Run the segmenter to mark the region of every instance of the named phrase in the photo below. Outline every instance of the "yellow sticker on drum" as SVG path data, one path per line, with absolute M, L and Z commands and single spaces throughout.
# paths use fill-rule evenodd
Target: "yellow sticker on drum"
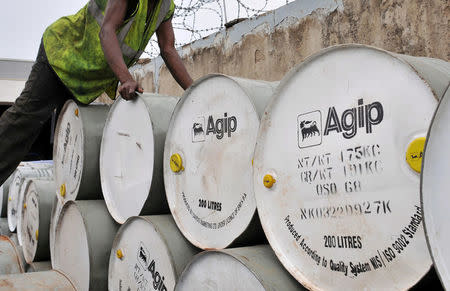
M 406 152 L 406 160 L 409 165 L 412 169 L 418 173 L 422 172 L 421 171 L 421 168 L 422 162 L 425 143 L 425 137 L 420 137 L 415 139 L 410 143 Z

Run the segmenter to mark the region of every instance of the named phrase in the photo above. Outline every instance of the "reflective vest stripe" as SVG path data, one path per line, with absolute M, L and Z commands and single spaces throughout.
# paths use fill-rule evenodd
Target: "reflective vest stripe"
M 123 55 L 130 59 L 132 59 L 136 56 L 138 52 L 130 47 L 125 43 L 124 44 L 124 40 L 130 29 L 134 21 L 134 17 L 133 17 L 125 24 L 117 35 L 120 47 Z M 89 12 L 94 18 L 100 27 L 101 27 L 103 22 L 104 16 L 102 11 L 98 5 L 95 1 L 96 0 L 90 0 L 88 6 L 88 10 Z
M 143 51 L 137 51 L 129 46 L 124 42 L 125 38 L 129 31 L 135 19 L 134 16 L 125 24 L 117 35 L 120 47 L 123 55 L 130 59 L 135 59 L 139 58 Z M 88 11 L 94 18 L 101 28 L 103 21 L 104 17 L 103 12 L 95 1 L 96 0 L 90 0 L 88 6 Z M 162 0 L 156 24 L 157 28 L 163 22 L 166 16 L 170 9 L 171 4 L 171 0 Z
M 96 0 L 90 0 L 88 6 L 88 10 L 90 14 L 94 17 L 100 27 L 101 27 L 103 21 L 104 15 L 103 17 L 102 11 L 98 6 L 98 4 L 94 1 Z

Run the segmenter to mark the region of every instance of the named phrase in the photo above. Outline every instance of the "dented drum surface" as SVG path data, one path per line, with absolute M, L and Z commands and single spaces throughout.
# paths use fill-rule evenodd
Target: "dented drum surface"
M 251 163 L 260 117 L 266 104 L 274 90 L 276 84 L 267 82 L 243 79 L 219 75 L 209 75 L 197 81 L 186 92 L 175 108 L 167 135 L 164 153 L 164 181 L 169 207 L 179 228 L 192 244 L 204 249 L 222 249 L 233 243 L 244 234 L 251 240 L 248 230 L 256 209 L 256 205 L 253 192 Z M 255 232 L 260 228 L 250 227 Z
M 63 205 L 56 228 L 54 247 L 54 260 L 52 264 L 55 269 L 64 273 L 69 277 L 78 291 L 99 290 L 106 290 L 108 285 L 108 261 L 113 240 L 117 230 L 118 226 L 110 216 L 103 200 L 92 200 L 88 201 L 68 201 Z
M 269 290 L 273 291 L 278 290 L 288 291 L 292 290 L 306 290 L 282 267 L 269 245 L 260 245 L 256 246 L 222 250 L 218 251 L 206 251 L 199 254 L 192 260 L 183 272 L 177 285 L 176 290 L 183 291 L 212 290 L 221 291 L 236 290 Z
M 25 180 L 34 178 L 47 179 L 53 179 L 53 161 L 39 161 L 37 162 L 29 162 L 21 163 L 14 173 L 9 189 L 9 193 L 7 209 L 7 214 L 10 231 L 16 231 L 19 210 L 21 198 L 21 194 L 23 194 L 22 186 Z
M 357 45 L 345 45 L 326 49 L 308 58 L 285 77 L 267 108 L 260 127 L 254 160 L 254 186 L 260 219 L 269 242 L 286 269 L 305 286 L 313 290 L 344 289 L 379 289 L 404 290 L 418 282 L 429 269 L 431 262 L 424 235 L 420 202 L 419 172 L 424 139 L 438 99 L 444 92 L 450 78 L 448 62 L 396 55 L 374 48 Z M 428 82 L 424 81 L 432 75 L 440 77 Z
M 109 273 L 108 284 L 109 290 L 174 290 L 176 282 L 184 268 L 199 250 L 190 244 L 179 231 L 173 219 L 170 215 L 156 215 L 152 216 L 131 217 L 126 222 L 119 230 L 113 243 L 109 263 Z
M 55 167 L 55 180 L 57 188 L 56 192 L 60 200 L 73 200 L 102 199 L 101 191 L 99 168 L 99 156 L 101 139 L 102 133 L 109 107 L 106 105 L 90 105 L 88 106 L 78 105 L 75 101 L 69 100 L 65 104 L 61 111 L 55 130 L 55 140 L 53 150 L 53 156 Z
M 126 219 L 132 216 L 151 214 L 163 214 L 169 212 L 165 195 L 163 177 L 163 159 L 164 143 L 172 112 L 179 98 L 152 94 L 141 94 L 133 100 L 129 101 L 119 98 L 112 107 L 106 121 L 102 139 L 100 155 L 100 168 L 101 182 L 104 198 L 109 211 L 114 219 L 119 223 L 124 223 Z
M 450 169 L 450 139 L 449 135 L 450 117 L 450 89 L 447 89 L 447 93 L 442 99 L 435 113 L 428 135 L 425 150 L 421 178 L 421 196 L 423 208 L 425 230 L 429 247 L 433 260 L 436 269 L 443 285 L 448 291 L 450 288 L 450 230 L 448 224 L 450 220 L 450 213 L 448 208 L 450 185 L 449 179 Z

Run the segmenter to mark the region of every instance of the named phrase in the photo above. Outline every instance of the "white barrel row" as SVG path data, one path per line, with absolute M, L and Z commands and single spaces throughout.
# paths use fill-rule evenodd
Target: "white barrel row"
M 427 138 L 423 161 L 421 177 L 421 199 L 424 215 L 424 223 L 427 240 L 432 258 L 442 283 L 446 290 L 450 290 L 450 230 L 448 223 L 450 220 L 450 213 L 448 207 L 450 203 L 449 194 L 450 184 L 449 180 L 450 166 L 450 138 L 449 134 L 450 118 L 450 89 L 447 89 L 445 96 L 441 99 L 438 108 L 435 113 Z
M 260 219 L 269 242 L 283 265 L 300 282 L 312 290 L 330 290 L 337 287 L 344 290 L 371 288 L 376 289 L 403 290 L 410 288 L 424 276 L 432 265 L 423 230 L 420 197 L 419 174 L 425 136 L 438 100 L 444 93 L 450 79 L 450 63 L 433 59 L 408 57 L 361 45 L 344 45 L 326 49 L 308 58 L 286 75 L 266 109 L 260 126 L 254 158 L 254 186 Z
M 133 101 L 117 100 L 104 123 L 108 106 L 81 107 L 72 102 L 67 103 L 58 122 L 54 152 L 56 184 L 60 204 L 54 204 L 50 234 L 53 267 L 69 275 L 78 289 L 105 288 L 105 237 L 110 237 L 118 226 L 112 221 L 103 202 L 96 201 L 97 209 L 86 200 L 62 204 L 68 200 L 101 198 L 100 181 L 108 211 L 117 222 L 124 223 L 129 217 L 141 214 L 161 214 L 167 211 L 165 197 L 176 224 L 188 241 L 199 248 L 220 250 L 238 243 L 257 243 L 261 232 L 256 209 L 269 242 L 285 268 L 308 289 L 321 290 L 340 286 L 345 289 L 358 289 L 366 286 L 399 290 L 410 288 L 430 269 L 431 262 L 422 225 L 419 179 L 425 136 L 439 98 L 443 96 L 450 80 L 449 63 L 438 60 L 397 55 L 367 46 L 347 45 L 329 48 L 312 56 L 292 70 L 280 84 L 215 75 L 204 77 L 187 90 L 180 101 L 174 97 L 144 94 Z M 154 275 L 142 261 L 142 281 L 127 278 L 129 253 L 138 261 L 137 240 L 116 238 L 122 247 L 114 246 L 110 259 L 110 284 L 129 286 L 154 283 Z M 122 232 L 135 231 L 133 225 L 156 225 L 133 217 Z M 149 247 L 139 248 L 148 260 L 154 253 Z M 99 225 L 104 225 L 104 238 L 98 237 Z M 82 234 L 74 240 L 72 233 Z M 129 262 L 140 267 L 139 262 Z
M 7 216 L 8 220 L 9 228 L 11 232 L 15 231 L 17 227 L 18 215 L 20 206 L 19 204 L 23 199 L 23 194 L 24 188 L 22 187 L 26 179 L 38 178 L 41 179 L 53 179 L 53 161 L 41 161 L 39 162 L 26 162 L 21 164 L 15 171 L 12 178 L 9 188 L 7 208 Z

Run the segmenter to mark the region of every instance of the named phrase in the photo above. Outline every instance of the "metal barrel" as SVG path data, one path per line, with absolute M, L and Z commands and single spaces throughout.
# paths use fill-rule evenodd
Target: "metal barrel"
M 210 251 L 205 251 L 195 256 L 183 272 L 176 286 L 175 290 L 273 290 L 281 290 L 285 291 L 294 290 L 307 290 L 302 286 L 282 267 L 269 245 L 258 245 L 256 246 Z
M 436 269 L 442 283 L 446 290 L 450 290 L 450 251 L 448 247 L 450 243 L 450 232 L 448 228 L 448 223 L 450 216 L 448 209 L 449 200 L 448 195 L 450 187 L 448 179 L 450 171 L 450 155 L 449 151 L 450 147 L 449 129 L 450 119 L 450 89 L 447 89 L 445 96 L 441 99 L 438 107 L 434 115 L 428 134 L 424 154 L 421 176 L 421 200 L 424 216 L 424 223 L 428 246 Z
M 22 273 L 24 272 L 24 266 L 23 262 L 21 258 L 21 253 L 18 251 L 17 246 L 9 237 L 5 236 L 0 236 L 0 275 L 5 275 L 9 274 Z
M 35 179 L 29 181 L 24 192 L 23 205 L 21 208 L 17 234 L 22 237 L 22 246 L 25 259 L 27 263 L 42 261 L 46 261 L 50 259 L 49 237 L 49 232 L 52 206 L 55 195 L 55 182 L 52 180 L 41 180 Z
M 117 222 L 122 224 L 131 216 L 169 213 L 167 202 L 165 195 L 163 177 L 163 155 L 165 138 L 169 125 L 171 115 L 179 98 L 145 93 L 140 95 L 130 102 L 120 98 L 115 102 L 110 111 L 104 127 L 100 153 L 100 172 L 103 195 L 110 214 Z
M 11 232 L 15 231 L 17 227 L 18 213 L 19 205 L 21 198 L 21 193 L 23 193 L 22 185 L 23 185 L 26 179 L 38 178 L 43 179 L 53 179 L 53 163 L 50 161 L 43 161 L 35 163 L 28 162 L 24 163 L 16 169 L 11 182 L 9 189 L 9 194 L 7 208 L 7 215 L 9 227 Z
M 63 204 L 64 206 L 64 201 L 59 199 L 55 194 L 53 201 L 51 213 L 51 216 L 49 234 L 50 259 L 51 262 L 54 262 L 55 236 L 56 228 L 57 224 L 61 211 Z
M 78 291 L 97 290 L 107 290 L 108 284 L 108 263 L 113 240 L 119 226 L 110 216 L 103 200 L 92 200 L 90 201 L 67 201 L 63 207 L 56 227 L 53 265 L 54 269 L 61 271 L 69 277 Z
M 215 74 L 204 77 L 197 81 L 186 91 L 174 110 L 167 135 L 164 152 L 164 183 L 169 207 L 180 230 L 191 243 L 202 249 L 221 249 L 237 243 L 255 243 L 264 238 L 258 226 L 252 182 L 252 156 L 259 124 L 265 105 L 274 91 L 276 83 L 244 79 Z
M 21 247 L 23 243 L 22 236 L 23 232 L 19 231 L 22 227 L 22 213 L 24 209 L 24 200 L 25 194 L 30 183 L 31 183 L 32 179 L 28 178 L 25 178 L 22 183 L 20 187 L 20 189 L 17 201 L 17 206 L 16 210 L 11 212 L 11 221 L 15 221 L 16 225 L 16 231 L 18 243 Z
M 120 228 L 113 243 L 109 263 L 109 267 L 108 290 L 118 290 L 122 288 L 124 290 L 174 290 L 176 282 L 184 268 L 199 250 L 190 244 L 183 236 L 178 229 L 173 219 L 170 215 L 157 215 L 153 216 L 142 216 L 129 218 Z
M 49 261 L 41 261 L 39 262 L 34 262 L 28 263 L 26 269 L 26 273 L 35 272 L 39 272 L 48 271 L 52 269 L 51 262 Z
M 0 187 L 0 218 L 6 218 L 7 216 L 7 208 L 9 193 L 9 189 L 12 179 L 13 175 L 11 175 Z
M 53 150 L 53 155 L 55 167 L 55 180 L 57 187 L 57 194 L 60 199 L 65 200 L 75 200 L 102 199 L 101 190 L 99 168 L 99 157 L 101 138 L 103 129 L 108 111 L 110 106 L 104 105 L 94 105 L 84 106 L 72 100 L 70 100 L 65 103 L 60 114 L 55 130 L 55 140 Z
M 282 81 L 267 108 L 259 130 L 253 165 L 254 187 L 259 216 L 269 242 L 286 269 L 300 282 L 312 290 L 341 289 L 378 289 L 405 290 L 416 284 L 427 272 L 432 264 L 425 240 L 420 201 L 420 169 L 426 133 L 438 101 L 450 82 L 450 64 L 444 61 L 396 55 L 376 48 L 360 45 L 342 45 L 322 50 L 294 68 Z
M 33 272 L 21 274 L 5 275 L 0 276 L 0 291 L 27 291 L 31 290 L 36 291 L 78 291 L 71 282 L 67 276 L 60 272 L 53 270 L 47 270 L 49 271 Z

